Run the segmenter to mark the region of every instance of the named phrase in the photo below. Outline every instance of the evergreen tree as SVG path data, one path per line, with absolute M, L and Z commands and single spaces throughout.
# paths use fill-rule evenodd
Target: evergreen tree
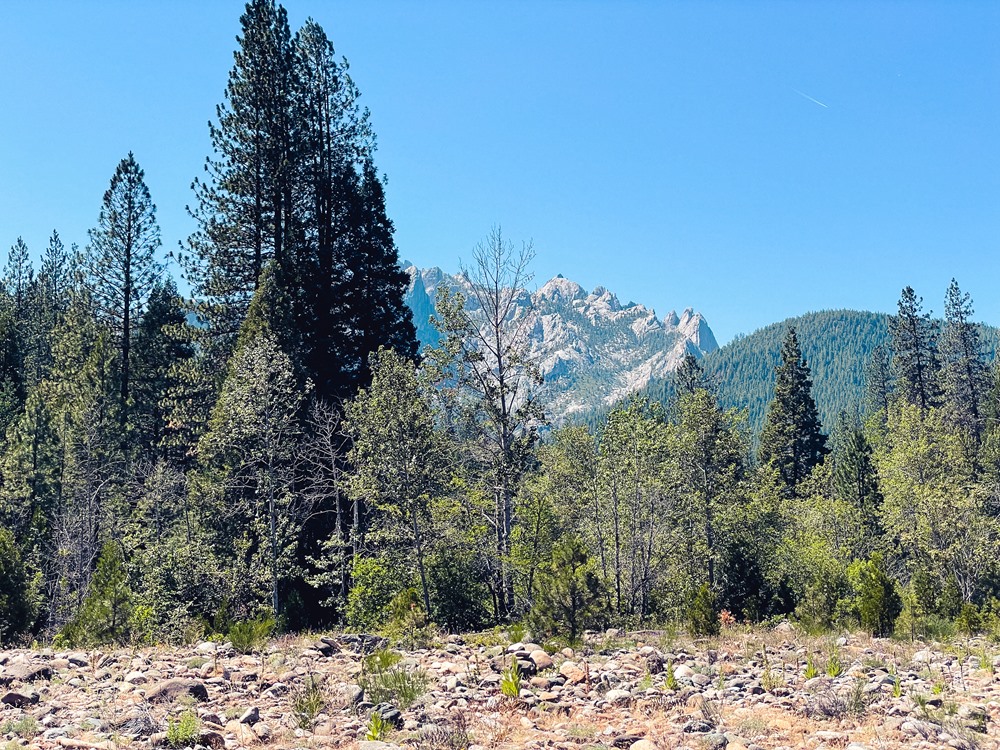
M 192 344 L 185 335 L 186 319 L 173 279 L 157 282 L 150 293 L 146 309 L 135 331 L 133 399 L 134 403 L 132 421 L 137 432 L 136 439 L 148 454 L 154 447 L 162 457 L 167 426 L 169 403 L 164 403 L 176 384 L 177 374 L 195 353 Z
M 842 411 L 834 431 L 832 456 L 833 464 L 833 485 L 835 498 L 851 504 L 861 512 L 865 541 L 870 544 L 878 542 L 883 533 L 880 522 L 880 515 L 882 499 L 878 484 L 878 478 L 872 448 L 858 419 L 849 417 Z
M 686 352 L 674 376 L 675 387 L 677 395 L 692 394 L 698 390 L 707 386 L 704 371 L 697 359 L 692 353 Z
M 808 477 L 814 466 L 820 462 L 827 451 L 825 437 L 822 433 L 817 408 L 811 392 L 812 384 L 810 370 L 801 353 L 795 329 L 790 327 L 781 348 L 782 363 L 778 368 L 774 394 L 761 436 L 758 457 L 762 465 L 775 467 L 789 495 L 795 495 L 797 486 Z
M 893 380 L 891 362 L 891 355 L 886 346 L 879 345 L 873 351 L 865 369 L 865 394 L 866 406 L 871 413 L 878 414 L 883 424 L 888 418 L 888 414 L 893 392 Z
M 87 249 L 88 286 L 98 314 L 112 332 L 118 353 L 119 385 L 119 407 L 123 426 L 127 419 L 133 361 L 133 339 L 136 327 L 162 271 L 154 255 L 161 244 L 155 209 L 144 181 L 144 173 L 130 152 L 119 164 L 104 195 L 97 228 L 90 231 L 90 244 Z
M 240 20 L 241 32 L 226 90 L 226 101 L 217 107 L 217 123 L 209 126 L 214 155 L 206 160 L 207 180 L 194 182 L 199 205 L 192 213 L 200 228 L 189 239 L 190 256 L 181 257 L 187 276 L 224 354 L 230 351 L 266 265 L 272 258 L 283 273 L 292 259 L 297 235 L 294 189 L 298 158 L 295 141 L 298 124 L 294 107 L 296 90 L 294 49 L 285 9 L 271 0 L 250 0 Z
M 969 435 L 975 444 L 979 444 L 983 436 L 985 427 L 985 404 L 991 384 L 988 368 L 983 358 L 979 332 L 972 320 L 973 311 L 970 296 L 961 292 L 956 281 L 952 279 L 946 294 L 945 305 L 945 323 L 940 344 L 940 352 L 942 363 L 941 375 L 944 405 L 949 422 Z
M 4 285 L 13 302 L 15 316 L 19 323 L 25 319 L 30 298 L 30 289 L 35 277 L 27 245 L 19 236 L 9 252 L 8 259 L 4 272 Z
M 937 350 L 937 326 L 928 313 L 922 312 L 922 298 L 917 298 L 913 288 L 908 286 L 903 289 L 898 305 L 898 314 L 891 319 L 890 325 L 896 386 L 901 398 L 923 410 L 937 405 L 940 401 L 939 372 L 939 362 Z

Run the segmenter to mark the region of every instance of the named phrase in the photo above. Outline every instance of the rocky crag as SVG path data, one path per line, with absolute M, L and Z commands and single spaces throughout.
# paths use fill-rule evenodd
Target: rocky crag
M 614 293 L 600 286 L 590 292 L 560 274 L 533 292 L 519 290 L 514 319 L 530 316 L 525 327 L 530 357 L 537 363 L 544 378 L 543 400 L 554 423 L 602 405 L 608 406 L 675 370 L 687 352 L 699 358 L 719 348 L 704 315 L 688 308 L 679 315 L 672 311 L 661 320 L 650 307 L 634 303 L 622 304 Z M 412 279 L 406 296 L 422 345 L 435 344 L 438 336 L 430 322 L 437 287 L 445 284 L 465 293 L 468 308 L 474 315 L 477 307 L 468 292 L 469 282 L 465 276 L 445 274 L 440 268 L 420 269 L 408 263 L 403 266 Z
M 900 643 L 857 635 L 813 639 L 783 625 L 772 631 L 726 631 L 720 638 L 693 641 L 658 632 L 590 634 L 577 650 L 510 641 L 497 633 L 445 637 L 428 648 L 370 653 L 386 644 L 375 636 L 342 635 L 277 640 L 256 654 L 238 655 L 229 644 L 210 642 L 184 647 L 61 652 L 49 649 L 0 652 L 0 737 L 8 748 L 99 750 L 196 746 L 230 750 L 238 748 L 348 748 L 354 750 L 489 750 L 511 748 L 566 750 L 656 749 L 719 750 L 956 748 L 998 748 L 997 720 L 1000 709 L 997 644 L 970 638 L 954 645 Z M 383 719 L 380 740 L 367 740 L 373 710 Z M 398 676 L 374 681 L 377 663 Z M 511 690 L 513 661 L 520 666 Z M 391 687 L 409 686 L 409 690 L 393 694 Z

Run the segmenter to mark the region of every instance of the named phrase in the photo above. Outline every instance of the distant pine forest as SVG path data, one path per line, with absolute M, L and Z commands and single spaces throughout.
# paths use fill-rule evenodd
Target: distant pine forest
M 954 281 L 945 293 L 944 320 L 931 319 L 914 289 L 903 288 L 895 315 L 824 311 L 770 326 L 700 360 L 689 353 L 673 377 L 578 425 L 552 427 L 541 399 L 541 373 L 525 344 L 530 315 L 510 315 L 529 276 L 534 251 L 493 229 L 472 252 L 466 291 L 440 286 L 434 306 L 435 346 L 419 351 L 416 337 L 367 110 L 343 60 L 315 20 L 293 31 L 284 8 L 270 0 L 251 0 L 245 7 L 233 67 L 210 129 L 211 153 L 194 183 L 191 213 L 198 227 L 174 258 L 182 279 L 169 275 L 153 199 L 134 153 L 111 166 L 107 192 L 94 196 L 94 225 L 83 245 L 66 244 L 56 231 L 43 249 L 15 241 L 6 259 L 0 303 L 0 646 L 40 641 L 68 647 L 187 642 L 249 625 L 261 632 L 342 629 L 419 642 L 440 634 L 523 622 L 536 636 L 577 642 L 586 628 L 680 625 L 699 635 L 718 632 L 721 623 L 795 620 L 812 629 L 859 626 L 878 636 L 914 637 L 954 630 L 997 630 L 1000 623 L 1000 390 L 994 369 L 997 331 L 975 324 L 972 302 Z

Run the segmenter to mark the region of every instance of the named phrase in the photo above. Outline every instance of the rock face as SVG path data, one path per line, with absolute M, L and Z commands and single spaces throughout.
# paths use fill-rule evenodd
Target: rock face
M 600 286 L 590 291 L 559 275 L 532 293 L 519 289 L 511 321 L 521 324 L 532 359 L 538 364 L 545 380 L 543 396 L 553 422 L 559 423 L 574 414 L 603 404 L 609 405 L 675 370 L 687 352 L 699 358 L 719 347 L 703 315 L 689 308 L 678 315 L 672 311 L 661 320 L 650 307 L 634 303 L 622 304 L 614 293 Z M 422 345 L 434 345 L 438 336 L 429 321 L 437 288 L 443 284 L 464 292 L 468 309 L 474 316 L 478 309 L 468 279 L 461 275 L 451 276 L 437 268 L 421 269 L 409 264 L 403 264 L 412 279 L 406 297 Z

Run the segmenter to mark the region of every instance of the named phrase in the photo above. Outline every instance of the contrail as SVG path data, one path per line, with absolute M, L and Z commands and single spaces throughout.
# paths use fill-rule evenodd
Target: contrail
M 799 89 L 791 88 L 794 92 L 820 106 L 826 108 L 830 108 L 826 104 L 798 90 Z

